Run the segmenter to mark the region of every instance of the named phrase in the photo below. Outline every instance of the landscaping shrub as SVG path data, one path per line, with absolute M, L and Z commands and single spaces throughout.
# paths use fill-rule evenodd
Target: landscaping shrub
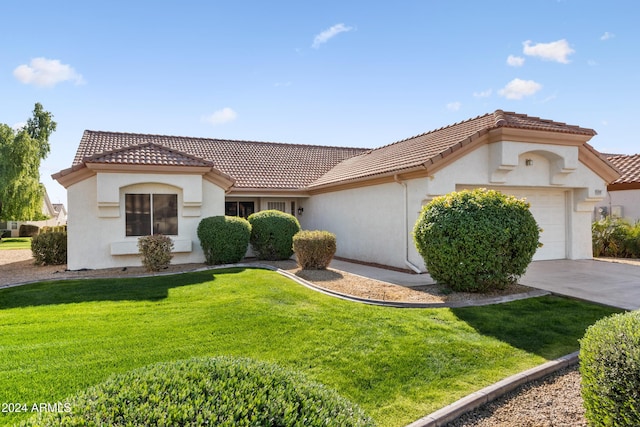
M 600 320 L 588 328 L 580 343 L 580 372 L 582 377 L 581 391 L 587 419 L 591 426 L 640 426 L 640 310 L 614 315 Z
M 180 426 L 370 426 L 374 423 L 356 406 L 323 386 L 309 381 L 299 374 L 288 371 L 275 365 L 244 359 L 218 358 L 199 358 L 167 363 L 161 363 L 112 377 L 102 384 L 91 388 L 77 395 L 68 402 L 73 413 L 41 413 L 24 422 L 22 426 L 73 426 L 100 425 L 119 426 L 132 425 Z
M 27 224 L 21 224 L 19 228 L 19 237 L 33 237 L 39 234 L 39 227 L 35 225 Z
M 295 252 L 298 264 L 303 269 L 309 269 L 313 270 L 326 269 L 330 263 L 336 251 L 336 235 L 327 231 L 314 231 L 304 230 L 297 233 L 293 236 L 293 251 Z
M 414 227 L 413 234 L 417 250 L 423 257 L 429 273 L 437 282 L 449 285 L 453 290 L 474 292 L 501 289 L 513 283 L 524 273 L 539 245 L 539 229 L 527 202 L 503 194 L 494 190 L 476 189 L 451 193 L 434 199 L 424 207 Z
M 292 215 L 276 210 L 266 210 L 252 214 L 248 218 L 252 228 L 250 241 L 257 258 L 269 260 L 281 260 L 290 258 L 293 253 L 292 244 L 293 236 L 300 231 L 300 225 L 297 219 Z
M 0 230 L 0 239 L 3 238 L 7 238 L 11 237 L 11 230 Z
M 251 224 L 245 219 L 240 217 L 230 216 L 215 216 L 202 219 L 198 225 L 197 234 L 205 255 L 206 263 L 210 265 L 231 263 L 235 263 L 243 259 L 247 251 L 251 233 Z
M 142 263 L 147 271 L 159 271 L 168 267 L 173 256 L 171 252 L 174 246 L 174 244 L 170 237 L 159 234 L 140 237 L 138 240 L 138 246 L 139 252 L 142 257 Z
M 632 228 L 630 224 L 624 220 L 608 217 L 592 223 L 592 238 L 593 256 L 623 257 L 627 256 L 627 247 L 629 247 L 631 242 L 626 242 L 631 238 Z
M 31 249 L 35 265 L 59 265 L 67 263 L 67 234 L 63 232 L 48 232 L 50 233 L 39 234 L 33 237 L 31 241 Z

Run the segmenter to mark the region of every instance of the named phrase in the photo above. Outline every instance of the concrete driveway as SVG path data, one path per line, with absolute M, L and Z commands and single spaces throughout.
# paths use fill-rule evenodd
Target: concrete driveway
M 550 261 L 536 261 L 530 264 L 525 275 L 521 277 L 519 283 L 559 294 L 629 310 L 635 310 L 640 308 L 640 265 L 596 260 L 554 260 Z

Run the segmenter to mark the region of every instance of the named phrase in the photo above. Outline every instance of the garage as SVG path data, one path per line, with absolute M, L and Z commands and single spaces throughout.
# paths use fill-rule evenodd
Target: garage
M 567 237 L 566 216 L 566 191 L 562 190 L 548 189 L 520 188 L 488 187 L 506 194 L 512 195 L 520 199 L 525 198 L 531 205 L 530 209 L 539 227 L 543 230 L 540 236 L 540 240 L 544 245 L 537 250 L 534 256 L 533 260 L 541 260 L 564 259 L 567 257 L 566 243 Z

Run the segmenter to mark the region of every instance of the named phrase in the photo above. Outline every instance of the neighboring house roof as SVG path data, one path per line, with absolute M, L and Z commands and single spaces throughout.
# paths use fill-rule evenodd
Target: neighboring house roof
M 633 155 L 614 155 L 607 157 L 607 160 L 617 168 L 620 172 L 621 176 L 610 184 L 609 183 L 608 190 L 640 189 L 640 154 L 635 154 Z
M 412 137 L 365 153 L 347 160 L 338 165 L 312 184 L 311 188 L 329 185 L 350 180 L 360 180 L 379 175 L 389 174 L 419 168 L 425 169 L 478 139 L 493 129 L 506 128 L 536 131 L 543 131 L 564 134 L 582 135 L 586 141 L 596 134 L 594 130 L 530 116 L 497 110 L 491 113 Z
M 60 213 L 65 214 L 66 214 L 66 210 L 63 204 L 59 203 L 54 203 L 53 206 L 55 213 L 59 215 Z
M 169 156 L 168 150 L 179 152 L 185 157 L 196 158 L 210 165 L 235 179 L 234 188 L 279 189 L 302 189 L 345 159 L 366 151 L 367 149 L 339 147 L 228 140 L 157 135 L 105 132 L 86 130 L 82 138 L 73 163 L 74 167 L 89 162 L 125 163 L 134 160 L 140 164 L 153 165 L 163 156 Z M 128 150 L 132 147 L 139 147 L 131 152 L 121 150 Z M 178 163 L 187 161 L 172 159 Z

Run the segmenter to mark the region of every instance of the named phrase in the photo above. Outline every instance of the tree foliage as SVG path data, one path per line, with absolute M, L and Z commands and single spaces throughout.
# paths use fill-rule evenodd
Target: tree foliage
M 53 120 L 53 115 L 49 112 L 45 111 L 40 103 L 36 103 L 34 108 L 33 115 L 22 128 L 15 130 L 5 124 L 0 124 L 0 218 L 14 220 L 35 220 L 42 219 L 43 188 L 40 182 L 39 170 L 41 162 L 50 153 L 49 137 L 56 129 L 57 124 Z

